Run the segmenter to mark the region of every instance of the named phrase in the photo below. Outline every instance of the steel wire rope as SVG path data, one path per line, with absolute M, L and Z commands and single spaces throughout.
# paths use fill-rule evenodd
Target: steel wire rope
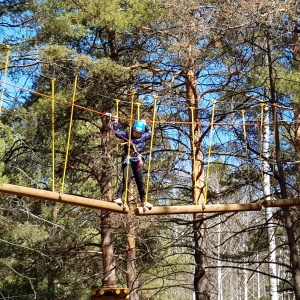
M 59 67 L 73 72 L 74 68 L 67 67 L 47 60 L 42 60 L 44 61 L 40 61 L 39 64 L 45 61 L 50 65 L 54 65 Z M 294 109 L 283 105 L 281 105 L 277 103 L 277 107 L 292 111 Z M 243 104 L 246 102 L 240 101 L 241 102 L 235 101 L 228 101 L 230 102 L 226 102 L 226 104 Z M 260 104 L 261 102 L 261 100 L 257 98 L 253 97 L 255 98 L 251 97 L 255 100 L 257 100 L 258 103 L 250 104 L 251 106 L 255 106 Z M 85 73 L 85 78 L 89 78 L 91 79 L 98 80 L 98 79 L 90 75 L 86 75 Z M 117 88 L 120 86 L 109 82 L 106 82 L 106 84 L 110 85 Z M 209 99 L 202 98 L 201 101 L 202 101 L 213 102 L 211 101 L 213 100 Z M 112 98 L 103 94 L 100 96 L 107 98 L 107 99 L 111 99 Z M 44 75 L 39 75 L 46 78 L 50 79 L 52 78 Z M 161 105 L 157 104 L 157 106 L 162 106 L 171 107 L 168 105 Z M 182 98 L 185 100 L 190 100 L 192 99 L 186 98 Z M 194 108 L 198 110 L 204 109 L 202 108 Z M 296 104 L 296 102 L 291 101 L 291 103 Z M 128 95 L 124 93 L 124 96 Z M 148 104 L 143 104 L 144 106 Z M 177 107 L 179 106 L 175 106 L 173 107 Z M 0 81 L 0 82 L 4 83 L 1 81 Z
M 58 98 L 55 97 L 54 100 L 60 102 L 64 104 L 70 105 L 74 105 L 74 107 L 94 113 L 98 115 L 104 116 L 106 113 L 74 103 L 75 104 L 72 104 L 72 102 Z M 52 96 L 23 87 L 10 83 L 5 82 L 5 84 L 33 94 L 38 95 L 45 98 L 52 99 Z M 192 123 L 189 121 L 155 121 L 156 124 L 174 124 L 189 125 Z M 233 124 L 232 122 L 216 122 L 215 121 L 214 126 L 229 126 L 227 125 L 243 126 L 243 123 L 241 122 Z M 284 125 L 288 125 L 287 124 L 291 125 L 299 123 L 299 121 L 294 121 L 290 122 L 283 122 Z M 245 125 L 248 126 L 256 126 L 256 122 L 254 121 L 252 122 L 246 122 Z M 206 125 L 210 126 L 210 122 L 201 122 L 201 126 Z M 120 118 L 121 120 L 130 121 L 128 118 Z M 274 124 L 270 122 L 269 124 L 263 124 L 266 125 L 272 125 Z M 277 125 L 280 125 L 280 122 L 277 122 Z M 4 83 L 1 79 L 0 83 Z M 235 111 L 230 112 L 235 114 Z M 200 125 L 200 122 L 195 123 Z M 107 98 L 111 99 L 111 96 Z M 198 109 L 200 108 L 196 108 L 194 109 Z M 159 106 L 158 104 L 157 107 Z

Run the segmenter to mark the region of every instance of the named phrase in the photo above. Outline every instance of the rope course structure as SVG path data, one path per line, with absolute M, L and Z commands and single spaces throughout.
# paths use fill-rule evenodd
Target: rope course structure
M 129 180 L 129 168 L 127 168 L 126 193 L 125 191 L 124 207 L 111 202 L 64 194 L 64 189 L 73 119 L 74 109 L 81 109 L 104 117 L 107 113 L 76 104 L 76 90 L 79 73 L 76 70 L 73 88 L 72 101 L 63 100 L 55 97 L 55 78 L 51 78 L 51 95 L 38 92 L 6 82 L 8 64 L 11 47 L 7 46 L 7 54 L 4 75 L 4 79 L 0 81 L 2 85 L 2 89 L 0 105 L 0 114 L 2 111 L 2 105 L 4 96 L 5 86 L 10 86 L 39 96 L 52 101 L 52 127 L 52 191 L 37 189 L 9 184 L 0 184 L 0 192 L 3 193 L 25 196 L 31 198 L 64 203 L 66 204 L 106 210 L 113 212 L 127 214 L 129 209 L 123 208 L 127 205 L 127 199 Z M 231 122 L 219 122 L 215 121 L 216 101 L 211 101 L 212 105 L 211 110 L 212 113 L 210 122 L 196 122 L 193 117 L 191 121 L 174 121 L 156 120 L 156 110 L 160 105 L 157 104 L 158 96 L 154 96 L 154 107 L 153 120 L 146 121 L 152 125 L 152 135 L 150 149 L 150 153 L 146 183 L 146 200 L 147 202 L 148 196 L 152 155 L 154 129 L 156 124 L 186 125 L 190 126 L 193 133 L 196 124 L 209 126 L 210 130 L 208 153 L 205 185 L 204 190 L 204 204 L 173 206 L 155 206 L 150 210 L 146 210 L 142 207 L 137 207 L 134 212 L 136 216 L 151 215 L 184 214 L 205 213 L 223 213 L 245 211 L 258 211 L 264 208 L 274 207 L 295 206 L 300 205 L 300 198 L 259 201 L 245 204 L 219 204 L 207 205 L 209 172 L 210 172 L 210 159 L 213 152 L 212 146 L 214 130 L 216 126 L 242 126 L 242 130 L 247 158 L 249 154 L 247 143 L 247 126 L 258 126 L 258 132 L 261 137 L 263 126 L 268 125 L 279 126 L 280 122 L 276 117 L 273 124 L 264 124 L 263 117 L 264 104 L 260 102 L 260 120 L 253 122 L 246 122 L 245 113 L 245 109 L 241 110 L 242 122 L 237 123 Z M 55 117 L 54 113 L 55 109 L 55 102 L 59 102 L 71 106 L 71 111 L 62 181 L 61 192 L 55 192 L 54 181 L 55 183 L 55 144 L 54 137 Z M 121 120 L 129 122 L 129 133 L 132 129 L 134 104 L 137 106 L 137 118 L 140 119 L 140 111 L 141 103 L 134 103 L 134 91 L 131 96 L 130 107 L 130 118 L 120 118 Z M 120 100 L 115 98 L 116 104 L 116 114 L 119 118 L 119 110 Z M 196 173 L 192 171 L 193 188 L 196 188 Z M 192 147 L 192 161 L 196 162 L 196 156 L 194 147 Z M 259 145 L 259 162 L 263 160 L 261 146 Z M 198 108 L 190 107 L 192 116 L 194 116 L 193 110 Z M 192 135 L 192 144 L 195 145 L 195 137 Z M 130 147 L 128 147 L 128 156 L 130 156 Z M 272 108 L 276 112 L 277 105 Z M 129 145 L 131 142 L 131 136 L 129 135 Z

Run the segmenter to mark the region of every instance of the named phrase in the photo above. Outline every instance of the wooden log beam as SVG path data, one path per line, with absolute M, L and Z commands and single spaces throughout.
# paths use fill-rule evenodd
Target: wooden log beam
M 299 206 L 300 204 L 300 198 L 295 198 L 291 199 L 279 199 L 272 201 L 274 200 L 267 200 L 263 201 L 262 205 L 267 208 L 268 207 L 278 207 L 295 206 Z
M 151 210 L 147 209 L 146 210 L 142 207 L 136 208 L 135 213 L 140 216 L 147 215 L 157 215 L 178 214 L 182 214 L 205 213 L 219 213 L 217 212 L 224 213 L 244 211 L 258 211 L 262 209 L 262 205 L 258 203 L 251 203 L 249 204 L 225 204 L 205 205 L 204 207 L 201 205 L 196 205 L 174 206 L 157 206 L 152 208 Z
M 0 192 L 14 195 L 25 196 L 31 198 L 43 200 L 63 203 L 72 205 L 98 209 L 121 213 L 127 213 L 123 208 L 118 205 L 114 203 L 101 200 L 94 199 L 65 194 L 61 194 L 57 192 L 55 192 L 44 190 L 26 187 L 9 184 L 0 184 Z
M 262 209 L 262 207 L 275 207 L 296 206 L 300 206 L 300 198 L 296 198 L 292 199 L 265 200 L 261 204 L 257 203 L 243 204 L 226 204 L 204 205 L 206 206 L 198 205 L 172 206 L 158 206 L 154 207 L 150 210 L 145 210 L 141 207 L 136 208 L 135 213 L 137 216 L 150 215 L 185 214 L 202 213 L 224 213 L 244 211 L 258 211 Z M 65 203 L 66 204 L 110 211 L 124 214 L 128 213 L 128 209 L 125 209 L 114 203 L 95 199 L 65 194 L 61 194 L 57 192 L 25 187 L 9 184 L 0 184 L 0 193 L 4 193 L 22 196 L 37 199 L 55 202 Z

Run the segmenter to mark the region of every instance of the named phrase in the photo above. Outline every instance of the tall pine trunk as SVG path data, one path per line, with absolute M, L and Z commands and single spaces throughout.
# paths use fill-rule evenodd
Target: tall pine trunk
M 130 291 L 130 300 L 138 300 L 139 298 L 137 291 L 138 287 L 138 282 L 136 266 L 136 225 L 134 211 L 136 207 L 133 195 L 133 190 L 134 189 L 130 188 L 130 195 L 128 203 L 129 208 L 127 224 L 127 259 L 126 263 L 127 277 L 127 285 Z
M 187 97 L 190 107 L 195 108 L 190 111 L 189 121 L 192 122 L 194 119 L 194 124 L 190 125 L 190 141 L 192 153 L 196 153 L 192 160 L 193 202 L 203 206 L 204 202 L 204 179 L 203 160 L 204 160 L 201 146 L 199 139 L 201 134 L 198 119 L 199 105 L 197 85 L 194 61 L 191 54 L 192 50 L 192 46 L 189 46 L 188 56 L 185 62 L 185 69 L 186 75 L 185 82 Z M 208 288 L 208 282 L 205 268 L 206 264 L 206 258 L 205 254 L 206 248 L 205 234 L 206 234 L 205 222 L 202 214 L 194 214 L 193 219 L 194 245 L 195 249 L 194 256 L 195 263 L 194 280 L 194 286 L 195 300 L 206 300 L 210 299 Z
M 101 226 L 101 237 L 102 251 L 103 267 L 104 275 L 102 281 L 103 287 L 116 287 L 116 276 L 115 261 L 114 252 L 113 235 L 111 221 L 110 212 L 103 210 L 102 209 L 100 218 Z M 109 152 L 110 134 L 110 129 L 107 118 L 103 117 L 102 121 L 103 125 L 101 131 L 102 138 L 101 139 L 101 151 L 107 155 L 103 155 L 101 171 L 99 175 L 99 181 L 101 196 L 102 200 L 110 202 L 112 201 L 112 192 L 111 171 L 108 167 L 111 165 Z
M 289 197 L 287 190 L 286 180 L 284 170 L 281 159 L 281 147 L 278 124 L 277 123 L 277 109 L 276 107 L 277 103 L 275 86 L 275 82 L 273 72 L 272 60 L 271 53 L 271 42 L 269 39 L 267 42 L 267 53 L 269 73 L 270 91 L 270 101 L 272 105 L 272 113 L 274 126 L 275 148 L 275 161 L 277 168 L 277 175 L 279 183 L 280 191 L 281 198 L 286 199 Z M 286 207 L 282 209 L 283 211 L 283 217 L 285 229 L 287 234 L 287 238 L 289 250 L 290 263 L 291 267 L 295 297 L 298 300 L 300 299 L 300 258 L 299 247 L 297 243 L 297 223 L 295 218 L 293 214 L 293 208 L 289 207 Z

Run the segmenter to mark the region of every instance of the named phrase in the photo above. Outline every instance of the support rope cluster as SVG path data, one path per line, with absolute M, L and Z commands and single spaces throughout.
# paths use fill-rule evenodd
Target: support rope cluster
M 79 71 L 74 73 L 75 77 L 73 87 L 72 102 L 60 99 L 55 97 L 55 78 L 51 78 L 51 96 L 28 89 L 12 84 L 6 82 L 10 53 L 12 48 L 10 46 L 6 46 L 7 52 L 3 80 L 0 81 L 3 85 L 1 94 L 0 105 L 0 114 L 2 113 L 2 109 L 6 86 L 12 86 L 42 97 L 51 99 L 52 115 L 52 124 L 51 128 L 52 134 L 52 192 L 55 191 L 55 121 L 55 101 L 71 106 L 70 120 L 66 146 L 66 151 L 61 189 L 59 193 L 63 194 L 64 190 L 69 151 L 71 140 L 71 135 L 73 122 L 74 108 L 77 108 L 92 112 L 101 116 L 105 115 L 106 113 L 95 110 L 76 104 L 76 93 Z M 154 106 L 153 119 L 150 121 L 152 126 L 152 133 L 150 145 L 150 151 L 147 176 L 146 185 L 146 198 L 145 200 L 147 203 L 150 178 L 150 174 L 151 166 L 155 124 L 169 124 L 190 125 L 192 134 L 192 177 L 194 192 L 197 185 L 197 176 L 195 168 L 196 164 L 196 154 L 195 137 L 194 133 L 196 124 L 201 125 L 205 125 L 205 122 L 196 122 L 194 116 L 195 107 L 190 107 L 191 113 L 191 121 L 178 121 L 174 122 L 162 121 L 157 121 L 156 118 L 157 102 L 158 96 L 154 96 Z M 204 190 L 204 201 L 203 206 L 207 204 L 207 199 L 209 186 L 208 182 L 209 178 L 211 159 L 214 130 L 215 125 L 234 125 L 231 123 L 221 123 L 215 122 L 216 101 L 212 101 L 212 113 L 210 123 L 206 123 L 210 126 L 210 131 L 208 155 L 206 173 L 206 180 Z M 245 110 L 241 110 L 243 133 L 247 158 L 249 154 L 248 151 L 247 126 L 259 126 L 259 135 L 262 137 L 263 126 L 269 124 L 264 124 L 264 110 L 265 104 L 261 102 L 260 119 L 259 124 L 246 122 L 245 114 Z M 130 105 L 130 119 L 122 118 L 129 121 L 129 132 L 132 132 L 134 104 L 137 106 L 137 118 L 140 119 L 140 111 L 141 103 L 134 103 L 134 99 L 135 93 L 132 91 Z M 127 204 L 127 200 L 129 180 L 129 168 L 127 168 L 126 179 L 126 190 L 124 202 L 125 206 Z M 279 125 L 279 122 L 277 118 L 277 104 L 273 104 L 274 127 Z M 119 108 L 120 100 L 115 98 L 116 104 L 116 114 L 119 118 Z M 262 150 L 260 145 L 259 158 L 261 164 L 262 162 Z M 128 143 L 132 145 L 130 133 Z M 248 180 L 250 177 L 249 165 L 248 166 Z M 130 147 L 128 147 L 128 157 L 130 157 Z M 273 163 L 273 172 L 275 167 L 275 161 Z M 274 152 L 273 159 L 274 161 L 276 156 Z M 198 205 L 197 200 L 194 204 Z M 273 151 L 276 151 L 275 146 Z

